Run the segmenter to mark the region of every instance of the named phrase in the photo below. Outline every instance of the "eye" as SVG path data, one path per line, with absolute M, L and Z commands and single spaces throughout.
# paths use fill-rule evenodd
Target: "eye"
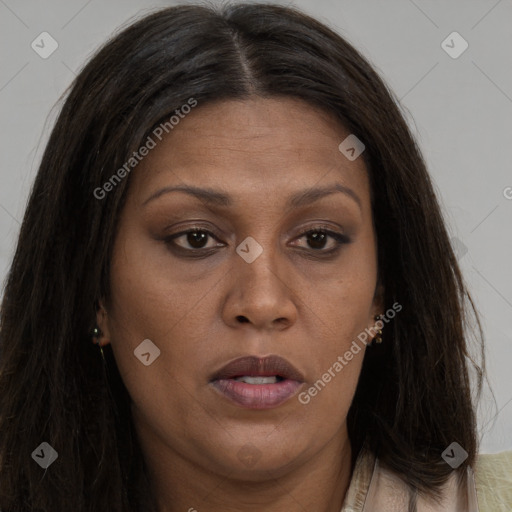
M 188 251 L 201 250 L 210 249 L 217 246 L 221 246 L 224 244 L 215 244 L 209 247 L 205 246 L 208 239 L 214 239 L 218 241 L 218 238 L 209 231 L 203 228 L 194 228 L 172 235 L 165 240 L 168 245 L 173 245 Z M 176 243 L 176 240 L 180 240 L 181 238 L 184 245 L 180 243 Z
M 307 237 L 307 242 L 310 248 L 311 248 L 315 251 L 320 251 L 324 253 L 329 253 L 337 251 L 342 244 L 350 243 L 350 239 L 346 235 L 321 227 L 318 228 L 310 229 L 300 234 L 298 238 Z M 325 249 L 325 245 L 330 237 L 333 241 L 330 249 Z
M 177 233 L 165 238 L 165 242 L 169 247 L 180 250 L 188 255 L 196 256 L 200 257 L 211 253 L 213 248 L 225 246 L 211 231 L 204 228 L 197 227 Z M 312 252 L 318 252 L 322 254 L 331 254 L 337 251 L 341 245 L 346 244 L 351 242 L 350 238 L 343 234 L 322 227 L 318 227 L 300 233 L 297 239 L 299 239 L 307 237 L 307 242 Z M 329 239 L 332 240 L 330 248 L 324 249 Z M 213 243 L 208 247 L 208 240 L 214 240 L 219 243 Z

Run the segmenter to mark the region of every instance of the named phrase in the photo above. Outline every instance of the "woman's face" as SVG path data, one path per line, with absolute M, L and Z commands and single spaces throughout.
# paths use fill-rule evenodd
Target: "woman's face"
M 289 98 L 257 99 L 200 104 L 161 140 L 135 168 L 114 247 L 111 270 L 112 299 L 97 319 L 112 347 L 122 378 L 131 396 L 134 419 L 143 448 L 150 457 L 185 463 L 226 476 L 234 471 L 251 479 L 269 470 L 276 474 L 311 460 L 328 446 L 339 447 L 347 442 L 346 417 L 356 386 L 365 350 L 364 346 L 339 368 L 340 360 L 360 333 L 375 324 L 374 315 L 383 311 L 376 295 L 377 258 L 367 173 L 362 157 L 349 161 L 337 147 L 350 134 L 330 116 L 300 100 Z M 283 357 L 298 373 L 283 366 L 258 365 L 258 358 Z M 240 366 L 220 375 L 221 368 L 239 358 L 253 356 L 253 366 Z M 162 189 L 188 186 L 204 191 L 202 195 Z M 269 381 L 253 380 L 265 373 Z M 322 236 L 322 229 L 335 233 Z M 236 380 L 241 374 L 252 378 Z

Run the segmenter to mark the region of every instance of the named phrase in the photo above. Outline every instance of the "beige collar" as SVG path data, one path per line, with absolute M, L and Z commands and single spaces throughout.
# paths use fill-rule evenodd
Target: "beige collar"
M 395 473 L 381 464 L 369 450 L 363 448 L 358 456 L 351 481 L 345 497 L 344 503 L 340 512 L 457 512 L 463 511 L 468 512 L 479 512 L 478 507 L 474 474 L 471 468 L 466 469 L 468 475 L 466 487 L 462 486 L 459 482 L 460 471 L 453 471 L 443 490 L 443 499 L 441 504 L 435 503 L 417 494 Z

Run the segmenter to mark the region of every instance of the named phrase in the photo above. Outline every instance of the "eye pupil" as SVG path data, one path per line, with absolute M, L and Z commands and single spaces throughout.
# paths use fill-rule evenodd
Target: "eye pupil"
M 192 247 L 197 248 L 202 248 L 208 236 L 207 233 L 199 231 L 192 231 L 187 234 L 187 241 Z
M 325 233 L 319 232 L 309 233 L 309 238 L 313 240 L 313 243 L 310 242 L 310 244 L 313 248 L 320 249 L 324 247 L 325 243 Z

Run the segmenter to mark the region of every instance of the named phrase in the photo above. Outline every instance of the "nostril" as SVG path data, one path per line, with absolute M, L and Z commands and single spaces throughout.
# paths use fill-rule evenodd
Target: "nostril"
M 238 320 L 242 323 L 247 323 L 248 321 L 248 319 L 246 317 L 242 316 L 237 316 L 237 320 Z

